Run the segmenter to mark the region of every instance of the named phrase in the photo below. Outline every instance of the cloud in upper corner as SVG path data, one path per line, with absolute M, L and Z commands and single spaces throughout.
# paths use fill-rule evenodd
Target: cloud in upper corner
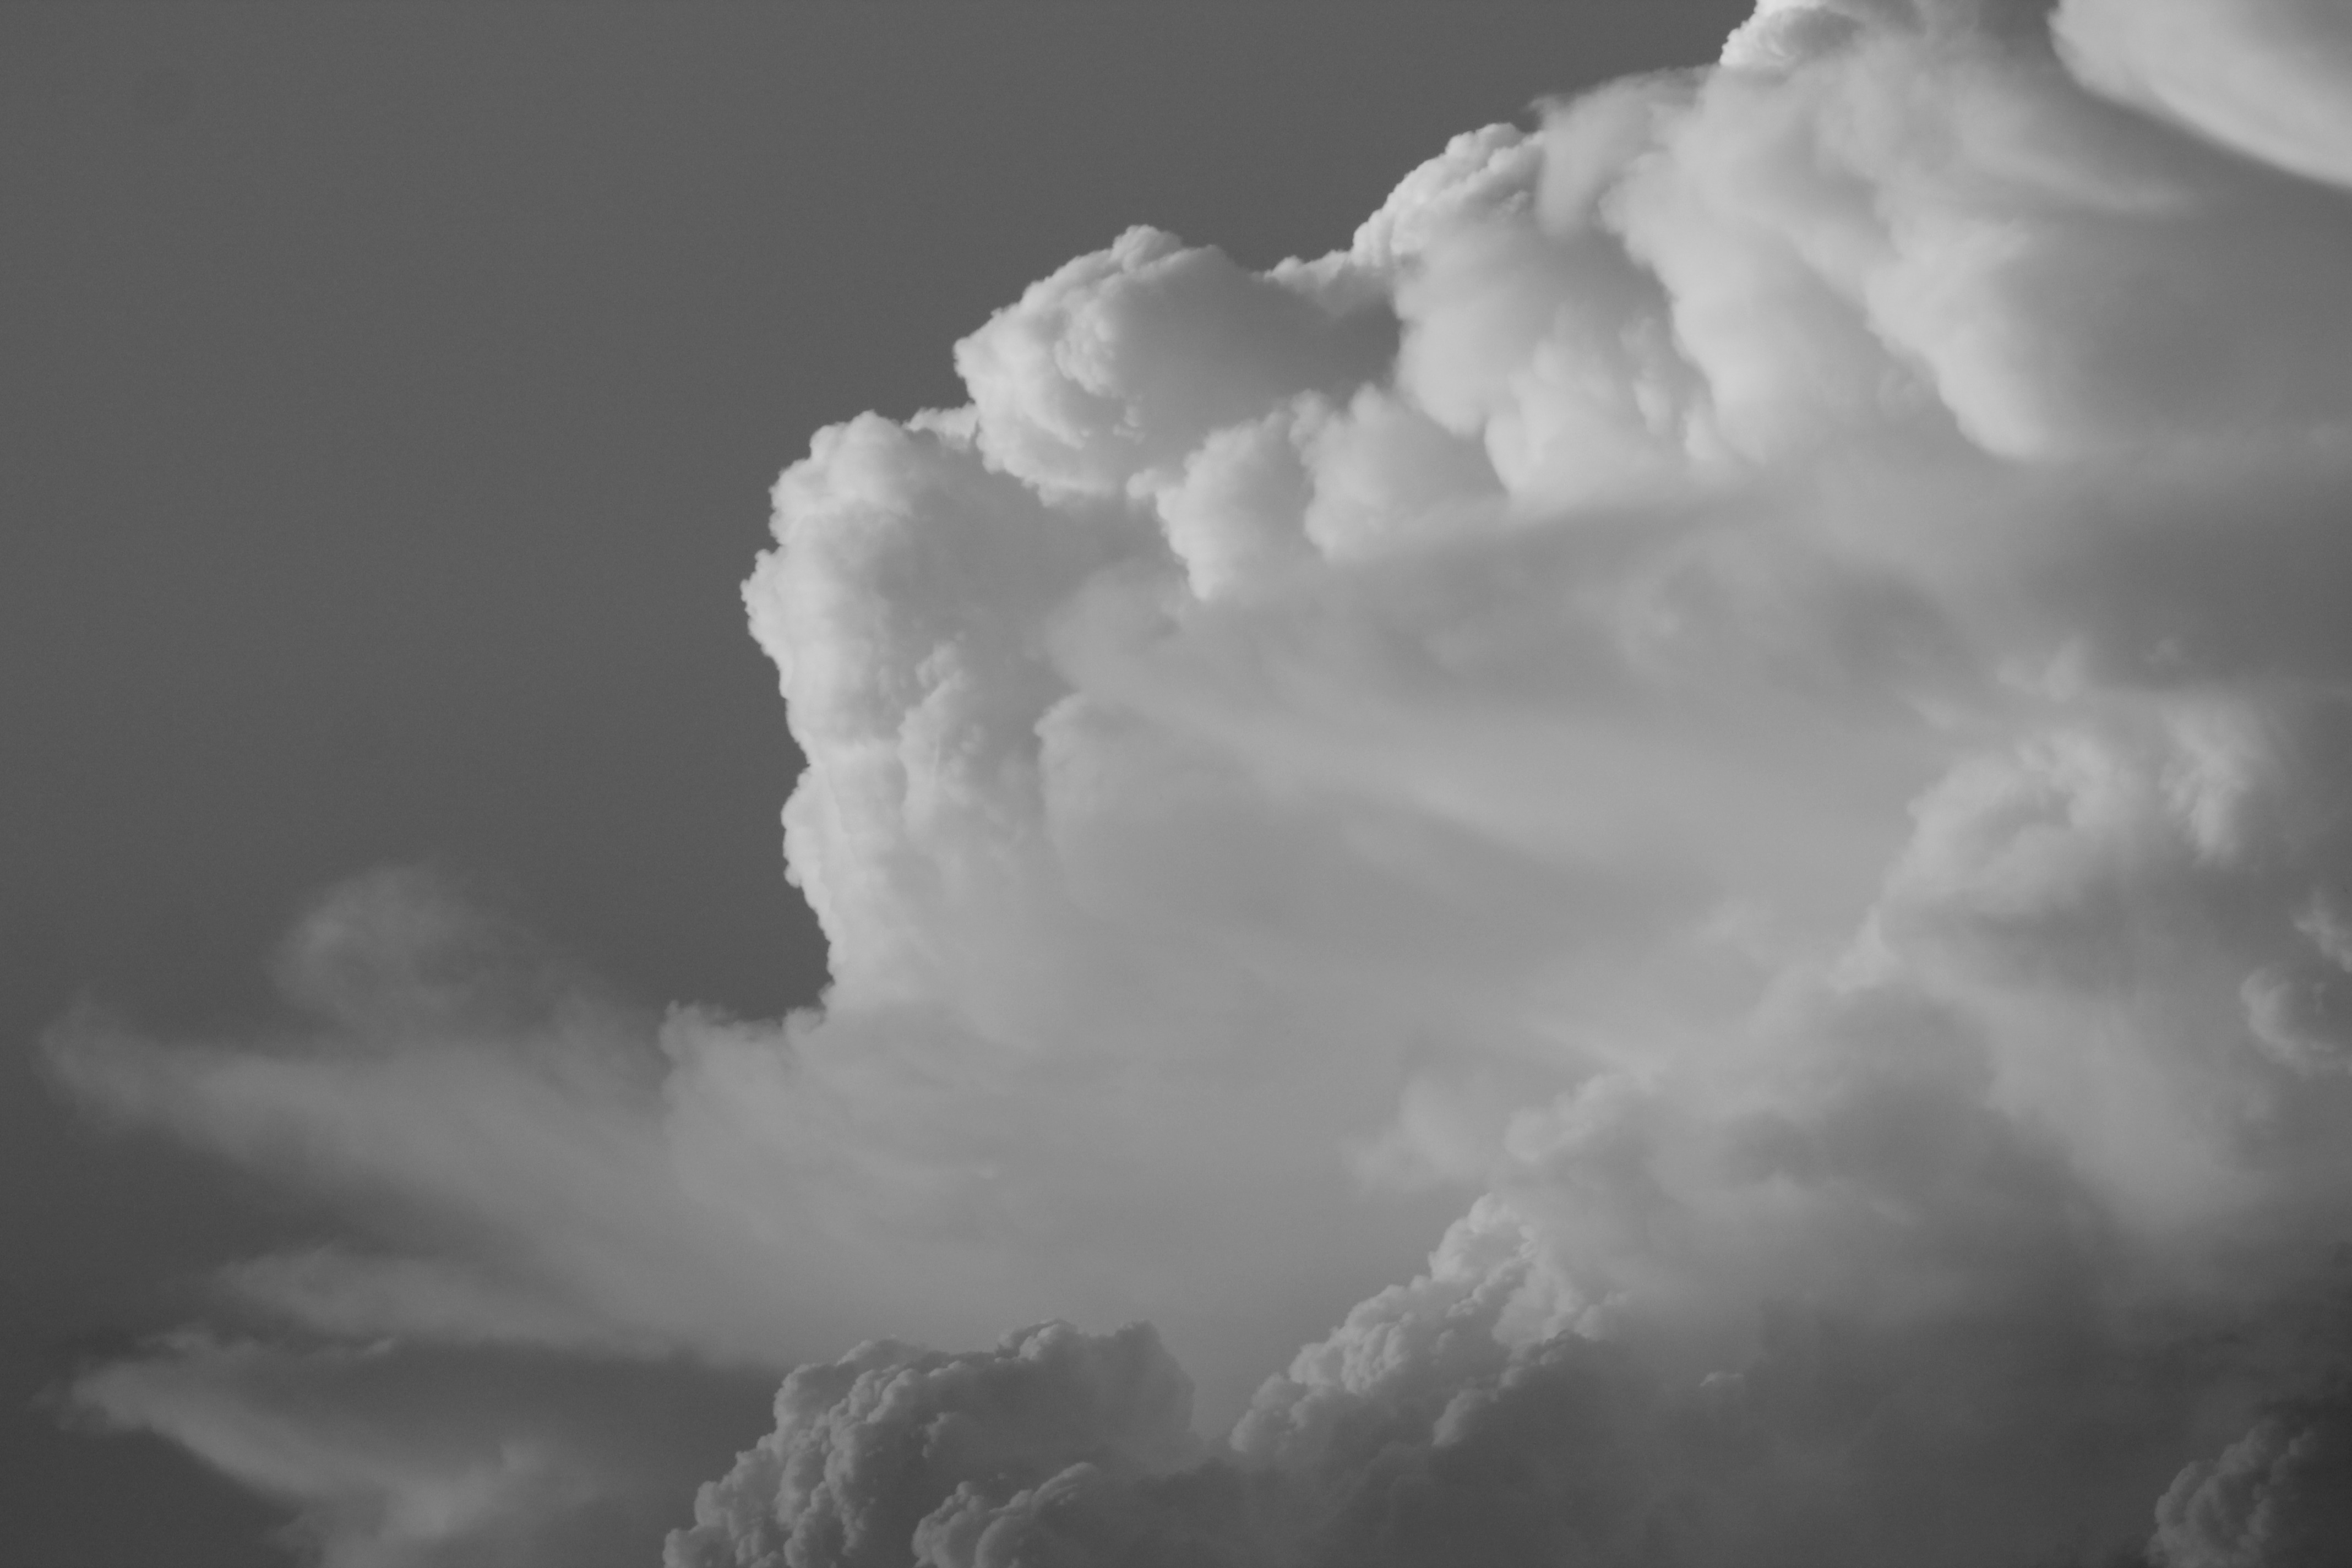
M 2340 603 L 2352 574 L 2352 206 L 2303 153 L 2265 151 L 2188 89 L 2119 87 L 2196 16 L 2262 61 L 2269 8 L 2099 7 L 1846 0 L 1763 6 L 1717 68 L 1626 83 L 1459 139 L 1405 181 L 1345 251 L 1260 272 L 1142 229 L 1035 285 L 961 345 L 967 406 L 826 429 L 776 486 L 776 540 L 745 592 L 809 766 L 784 813 L 787 857 L 833 947 L 825 1009 L 775 1025 L 633 1015 L 399 877 L 337 894 L 289 947 L 283 1040 L 187 1047 L 78 1022 L 55 1037 L 59 1071 L 89 1101 L 326 1192 L 380 1240 L 247 1265 L 232 1288 L 311 1329 L 799 1361 L 777 1419 L 670 1546 L 680 1564 L 1513 1563 L 1965 1568 L 2117 1550 L 2272 1567 L 2332 1442 L 2263 1423 L 2340 1362 L 2352 1163 L 2341 995 L 2352 895 L 2352 653 Z M 1150 1318 L 1183 1350 L 1231 1436 L 1195 1450 L 1159 1338 L 1056 1327 L 944 1357 L 902 1342 L 989 1342 L 1006 1322 Z
M 2090 85 L 2175 121 L 2250 158 L 2308 177 L 2352 185 L 2352 18 L 2330 0 L 2063 0 L 2054 25 L 2071 62 Z

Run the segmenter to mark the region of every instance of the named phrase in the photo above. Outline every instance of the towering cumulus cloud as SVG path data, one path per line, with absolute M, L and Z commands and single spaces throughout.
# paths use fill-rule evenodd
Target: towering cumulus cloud
M 1052 1152 L 992 1161 L 975 1224 L 1075 1219 L 1065 1182 L 1092 1169 L 1184 1267 L 1275 1291 L 1252 1213 L 1216 1210 L 1224 1172 L 1261 1187 L 1328 1162 L 1377 1193 L 1482 1192 L 1415 1280 L 1373 1295 L 1261 1388 L 1228 1439 L 1194 1452 L 1157 1341 L 1045 1327 L 966 1357 L 875 1344 L 786 1384 L 776 1432 L 705 1493 L 675 1568 L 1029 1564 L 1989 1565 L 2109 1561 L 2263 1568 L 2352 1561 L 2352 1465 L 2336 1374 L 2352 1276 L 2352 31 L 2315 0 L 1767 1 L 1709 71 L 1629 82 L 1457 142 L 1409 178 L 1344 253 L 1256 273 L 1148 229 L 1066 267 L 960 345 L 969 407 L 828 429 L 777 488 L 777 540 L 748 595 L 812 764 L 786 815 L 790 858 L 833 941 L 839 984 L 820 1035 L 898 1014 L 932 1020 L 940 1061 L 1034 1095 Z M 1268 1190 L 1260 1213 L 1312 1218 L 1318 1201 Z
M 305 1183 L 358 1216 L 370 1243 L 244 1263 L 224 1283 L 242 1310 L 332 1342 L 301 1369 L 243 1342 L 188 1340 L 84 1383 L 95 1415 L 163 1432 L 298 1500 L 351 1561 L 394 1561 L 597 1492 L 544 1433 L 469 1429 L 455 1458 L 341 1440 L 353 1475 L 313 1476 L 319 1377 L 352 1380 L 367 1339 L 793 1365 L 775 1425 L 669 1538 L 671 1568 L 2321 1568 L 2352 1562 L 2352 32 L 2331 0 L 1767 0 L 1711 68 L 1623 83 L 1457 141 L 1407 178 L 1344 252 L 1260 271 L 1143 228 L 1045 279 L 957 348 L 968 406 L 828 428 L 776 487 L 776 541 L 746 591 L 810 766 L 784 812 L 788 860 L 833 943 L 825 1008 L 777 1024 L 634 1016 L 431 879 L 389 873 L 331 895 L 286 950 L 290 1028 L 266 1045 L 166 1046 L 89 1016 L 52 1037 L 59 1074 L 92 1103 Z

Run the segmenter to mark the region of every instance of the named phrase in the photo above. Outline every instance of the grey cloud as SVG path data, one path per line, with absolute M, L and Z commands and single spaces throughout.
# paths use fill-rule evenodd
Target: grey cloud
M 2294 1403 L 2265 1415 L 2250 1432 L 2213 1458 L 2184 1468 L 2158 1506 L 2158 1527 L 2149 1548 L 2159 1568 L 2319 1568 L 2352 1556 L 2352 1401 L 2341 1394 Z
M 1146 1325 L 1093 1337 L 1055 1322 L 1010 1336 L 994 1351 L 951 1357 L 879 1341 L 836 1363 L 795 1371 L 777 1395 L 777 1429 L 698 1498 L 696 1525 L 671 1537 L 666 1559 L 675 1568 L 881 1568 L 919 1559 L 941 1568 L 1035 1559 L 1007 1542 L 1035 1542 L 1066 1532 L 1105 1487 L 1126 1491 L 1139 1478 L 1178 1468 L 1199 1447 L 1190 1429 L 1192 1385 Z M 1055 1547 L 1045 1560 L 1071 1561 L 1070 1548 Z

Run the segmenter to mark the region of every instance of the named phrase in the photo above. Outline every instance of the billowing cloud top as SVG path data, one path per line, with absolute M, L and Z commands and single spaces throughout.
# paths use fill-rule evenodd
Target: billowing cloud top
M 89 1027 L 60 1038 L 63 1070 L 99 1100 L 266 1162 L 286 1153 L 516 1242 L 409 1262 L 276 1260 L 245 1287 L 301 1318 L 798 1359 L 835 1322 L 984 1341 L 983 1318 L 1159 1319 L 1224 1415 L 1267 1335 L 1391 1266 L 1433 1202 L 1470 1205 L 1416 1279 L 1370 1297 L 1259 1390 L 1223 1444 L 1191 1446 L 1182 1381 L 1150 1332 L 1042 1328 L 962 1357 L 877 1342 L 786 1383 L 776 1432 L 711 1488 L 670 1556 L 687 1565 L 1524 1564 L 1975 1568 L 2137 1552 L 2170 1568 L 2352 1561 L 2352 1474 L 2333 1396 L 2352 1216 L 2352 33 L 2320 0 L 1766 0 L 1713 69 L 1628 82 L 1454 141 L 1334 255 L 1259 272 L 1145 228 L 1041 281 L 958 347 L 968 406 L 826 429 L 776 487 L 776 541 L 746 591 L 810 765 L 784 814 L 789 861 L 833 942 L 827 1009 L 774 1028 L 678 1014 L 651 1047 L 596 1009 L 550 1001 L 478 1049 L 404 1002 L 323 1011 L 338 1052 L 190 1057 Z M 383 1133 L 381 1105 L 448 1106 L 467 1084 L 496 1130 Z M 584 1137 L 600 1154 L 601 1226 L 571 1206 L 564 1175 Z

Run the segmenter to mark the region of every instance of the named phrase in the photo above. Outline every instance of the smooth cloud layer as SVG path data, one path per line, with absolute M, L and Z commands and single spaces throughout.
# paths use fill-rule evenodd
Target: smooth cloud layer
M 1152 1333 L 1037 1329 L 967 1357 L 877 1342 L 787 1382 L 775 1433 L 707 1491 L 673 1564 L 1601 1564 L 1969 1568 L 2136 1552 L 2168 1568 L 2281 1568 L 2344 1558 L 2347 1461 L 2324 1388 L 2340 1356 L 2352 1206 L 2352 651 L 2340 605 L 2352 574 L 2352 77 L 2315 7 L 1840 0 L 1763 5 L 1712 70 L 1627 83 L 1459 140 L 1402 184 L 1344 253 L 1258 273 L 1144 229 L 1040 282 L 958 348 L 969 406 L 827 429 L 776 487 L 777 543 L 746 589 L 810 766 L 784 814 L 788 859 L 833 943 L 826 1010 L 777 1026 L 632 1017 L 414 879 L 361 883 L 301 928 L 283 975 L 310 1026 L 282 1049 L 168 1047 L 82 1022 L 53 1042 L 62 1074 L 96 1103 L 342 1192 L 390 1249 L 263 1260 L 231 1286 L 310 1328 L 798 1362 L 838 1352 L 855 1324 L 968 1344 L 1009 1321 L 1158 1319 L 1223 1417 L 1251 1377 L 1412 1252 L 1434 1206 L 1474 1202 L 1414 1281 L 1371 1296 L 1260 1389 L 1223 1445 L 1191 1446 L 1183 1381 Z

